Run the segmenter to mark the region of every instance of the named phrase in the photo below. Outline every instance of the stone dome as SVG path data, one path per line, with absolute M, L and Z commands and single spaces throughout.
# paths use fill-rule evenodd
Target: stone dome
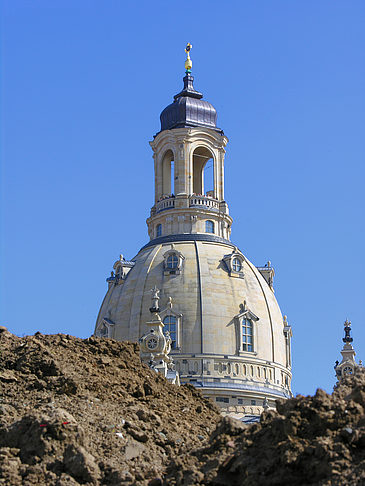
M 214 107 L 208 102 L 201 99 L 203 95 L 195 90 L 193 84 L 194 77 L 188 73 L 183 79 L 184 83 L 184 87 L 181 92 L 174 96 L 174 102 L 166 107 L 162 112 L 160 116 L 161 126 L 161 131 L 177 128 L 190 127 L 204 127 L 216 129 L 217 113 Z
M 140 250 L 124 280 L 111 284 L 101 308 L 98 323 L 105 315 L 113 324 L 113 339 L 135 341 L 148 331 L 147 324 L 150 314 L 151 291 L 155 286 L 160 289 L 160 306 L 162 319 L 168 315 L 175 315 L 178 324 L 176 348 L 171 353 L 183 382 L 189 382 L 202 389 L 203 393 L 216 396 L 217 392 L 228 394 L 234 408 L 244 399 L 232 397 L 250 396 L 244 412 L 256 413 L 256 399 L 290 397 L 290 375 L 288 368 L 288 349 L 284 333 L 285 323 L 272 289 L 257 268 L 229 241 L 218 242 L 207 235 L 175 235 L 174 243 L 153 240 Z M 245 315 L 253 321 L 253 340 L 251 352 L 242 351 L 242 319 Z M 177 254 L 182 260 L 177 272 L 166 271 L 166 254 Z M 231 268 L 230 259 L 239 257 L 242 266 L 236 274 Z

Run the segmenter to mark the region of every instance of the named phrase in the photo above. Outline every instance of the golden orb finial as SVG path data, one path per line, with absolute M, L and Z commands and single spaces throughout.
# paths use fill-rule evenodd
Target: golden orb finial
M 191 72 L 192 66 L 192 62 L 190 58 L 190 54 L 189 54 L 192 47 L 193 46 L 189 43 L 188 42 L 185 49 L 186 55 L 187 53 L 187 58 L 185 62 L 185 64 L 186 74 L 192 73 Z

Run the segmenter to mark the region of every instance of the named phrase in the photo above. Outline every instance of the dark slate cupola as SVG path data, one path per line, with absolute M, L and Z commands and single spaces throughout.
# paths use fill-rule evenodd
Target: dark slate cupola
M 223 134 L 223 131 L 216 127 L 217 113 L 214 107 L 208 102 L 202 100 L 203 95 L 194 89 L 193 83 L 194 77 L 188 72 L 183 79 L 184 83 L 184 87 L 181 92 L 174 96 L 174 102 L 165 108 L 160 115 L 161 125 L 161 131 L 177 128 L 194 127 L 204 127 L 217 130 Z

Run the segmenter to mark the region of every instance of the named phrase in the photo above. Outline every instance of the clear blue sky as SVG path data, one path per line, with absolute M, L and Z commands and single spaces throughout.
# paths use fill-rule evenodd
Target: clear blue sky
M 107 287 L 105 281 L 119 252 L 131 259 L 148 240 L 145 220 L 153 203 L 153 158 L 148 142 L 159 129 L 159 114 L 182 87 L 185 42 L 191 42 L 195 86 L 218 110 L 218 124 L 230 139 L 226 157 L 226 196 L 233 218 L 232 239 L 253 263 L 260 266 L 270 259 L 276 269 L 275 288 L 280 307 L 293 327 L 294 393 L 313 393 L 317 386 L 330 391 L 334 383 L 333 363 L 340 355 L 345 317 L 351 319 L 357 357 L 365 359 L 364 155 L 365 103 L 364 87 L 365 9 L 364 1 L 211 1 L 179 2 L 173 1 L 3 0 L 1 10 L 2 56 L 2 263 L 1 321 L 15 334 L 66 332 L 84 338 L 93 332 L 96 316 Z

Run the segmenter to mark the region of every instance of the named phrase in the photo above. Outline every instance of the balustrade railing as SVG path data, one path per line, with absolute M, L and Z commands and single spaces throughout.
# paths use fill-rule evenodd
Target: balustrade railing
M 156 212 L 159 212 L 163 210 L 170 209 L 174 208 L 175 204 L 175 199 L 174 197 L 170 197 L 157 202 L 156 205 Z
M 211 197 L 203 196 L 193 195 L 189 197 L 189 207 L 194 208 L 202 207 L 206 209 L 215 211 L 220 209 L 219 201 Z M 173 209 L 175 206 L 175 197 L 167 197 L 157 202 L 155 206 L 154 213 L 160 212 L 164 210 Z
M 192 195 L 189 199 L 189 206 L 192 207 L 199 207 L 204 206 L 205 208 L 206 209 L 219 210 L 219 204 L 218 200 L 209 197 Z

